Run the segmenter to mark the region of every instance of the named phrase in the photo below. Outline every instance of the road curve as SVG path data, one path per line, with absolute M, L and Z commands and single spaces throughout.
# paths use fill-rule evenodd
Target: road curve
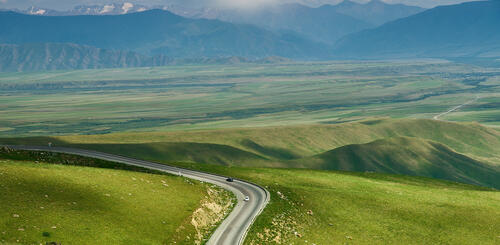
M 59 147 L 29 146 L 4 145 L 7 147 L 18 150 L 41 151 L 63 153 L 77 155 L 115 162 L 164 172 L 176 175 L 181 175 L 188 178 L 210 183 L 217 185 L 234 193 L 238 201 L 233 210 L 212 235 L 207 244 L 212 245 L 229 245 L 242 244 L 249 229 L 254 220 L 263 210 L 269 201 L 270 195 L 268 191 L 257 185 L 245 181 L 234 179 L 234 182 L 227 182 L 225 177 L 217 175 L 185 169 L 147 161 L 94 151 L 80 149 Z M 251 199 L 248 202 L 242 201 L 246 195 Z

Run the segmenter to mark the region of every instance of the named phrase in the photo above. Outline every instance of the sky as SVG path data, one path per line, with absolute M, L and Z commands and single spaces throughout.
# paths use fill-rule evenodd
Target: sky
M 0 0 L 0 9 L 16 8 L 25 9 L 31 6 L 34 6 L 59 10 L 65 10 L 70 9 L 77 5 L 81 5 L 104 4 L 116 2 L 129 2 L 148 6 L 161 5 L 167 5 L 172 4 L 189 7 L 202 7 L 211 6 L 224 7 L 251 8 L 264 6 L 270 4 L 296 2 L 317 6 L 323 4 L 335 4 L 340 2 L 343 0 Z M 388 3 L 400 3 L 428 8 L 434 7 L 438 5 L 454 4 L 469 1 L 471 0 L 381 0 Z M 371 0 L 352 0 L 358 2 L 367 2 Z

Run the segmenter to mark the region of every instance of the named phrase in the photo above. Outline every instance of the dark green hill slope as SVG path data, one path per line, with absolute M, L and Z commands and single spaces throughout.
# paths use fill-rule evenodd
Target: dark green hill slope
M 458 153 L 443 145 L 435 142 L 415 138 L 403 137 L 397 137 L 388 139 L 379 140 L 366 144 L 347 145 L 312 157 L 296 160 L 294 163 L 306 168 L 363 172 L 373 172 L 399 174 L 429 177 L 492 187 L 500 189 L 500 169 L 480 162 Z
M 226 145 L 199 143 L 177 142 L 179 143 L 159 143 L 137 144 L 100 144 L 78 145 L 71 145 L 73 147 L 89 149 L 122 155 L 147 160 L 169 162 L 179 162 L 206 163 L 230 166 L 258 166 L 267 165 L 265 158 L 250 152 L 246 151 Z
M 307 125 L 276 127 L 226 129 L 213 130 L 172 132 L 133 132 L 97 135 L 83 135 L 48 137 L 14 138 L 0 138 L 0 144 L 39 144 L 46 145 L 48 141 L 58 145 L 85 144 L 137 144 L 161 142 L 191 142 L 231 146 L 276 161 L 284 161 L 309 157 L 343 146 L 355 144 L 365 144 L 376 140 L 397 137 L 414 137 L 440 143 L 449 147 L 455 151 L 475 159 L 497 165 L 500 161 L 500 133 L 493 129 L 474 123 L 458 123 L 420 119 L 377 119 L 375 120 L 329 125 Z
M 0 144 L 14 144 L 45 145 L 50 142 L 57 146 L 67 146 L 91 149 L 150 160 L 169 163 L 176 162 L 205 163 L 230 166 L 253 167 L 277 167 L 359 171 L 369 171 L 431 177 L 500 188 L 500 172 L 498 163 L 500 158 L 500 134 L 496 131 L 478 124 L 445 122 L 433 120 L 410 120 L 406 119 L 392 120 L 366 121 L 333 125 L 313 125 L 282 127 L 178 132 L 126 133 L 102 135 L 80 135 L 72 136 L 0 139 Z

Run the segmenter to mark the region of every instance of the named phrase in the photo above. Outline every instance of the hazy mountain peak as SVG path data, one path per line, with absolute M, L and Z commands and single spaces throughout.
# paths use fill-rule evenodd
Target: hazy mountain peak
M 330 52 L 327 46 L 307 39 L 292 33 L 281 34 L 262 29 L 254 26 L 234 24 L 214 20 L 198 19 L 188 19 L 163 10 L 156 9 L 147 11 L 118 15 L 96 16 L 92 15 L 55 17 L 27 15 L 10 12 L 0 12 L 0 43 L 20 44 L 35 43 L 71 43 L 91 46 L 103 49 L 134 51 L 141 54 L 148 55 L 162 54 L 171 57 L 216 57 L 239 56 L 253 58 L 272 56 L 281 56 L 291 58 L 327 56 Z
M 359 5 L 360 5 L 359 3 L 348 0 L 345 0 L 336 5 L 334 6 L 349 7 Z M 329 5 L 331 4 L 326 4 Z
M 498 57 L 500 53 L 500 35 L 498 31 L 498 23 L 500 23 L 500 1 L 494 0 L 492 1 L 480 1 L 437 7 L 409 17 L 390 22 L 372 30 L 367 30 L 347 36 L 339 41 L 336 46 L 337 52 L 353 57 L 374 57 L 378 58 L 389 57 L 478 57 Z
M 390 21 L 410 16 L 421 12 L 425 10 L 425 9 L 419 7 L 409 6 L 402 4 L 389 4 L 379 0 L 375 0 L 362 4 L 347 0 L 335 6 L 337 12 L 359 19 L 363 20 L 370 23 L 374 25 L 380 25 Z

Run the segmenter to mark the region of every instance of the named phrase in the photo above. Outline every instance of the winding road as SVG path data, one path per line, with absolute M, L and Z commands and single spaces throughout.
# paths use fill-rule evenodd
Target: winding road
M 212 245 L 237 245 L 242 244 L 249 229 L 252 223 L 265 207 L 269 201 L 270 195 L 268 191 L 257 185 L 240 180 L 234 179 L 234 182 L 227 182 L 225 177 L 217 175 L 185 169 L 147 161 L 130 158 L 101 152 L 70 148 L 56 147 L 32 146 L 23 146 L 5 145 L 7 147 L 18 150 L 41 151 L 63 153 L 77 155 L 115 162 L 164 172 L 176 175 L 181 175 L 188 178 L 214 184 L 219 186 L 234 193 L 238 201 L 233 210 L 212 235 L 207 244 Z M 246 195 L 251 199 L 248 202 L 242 201 Z

